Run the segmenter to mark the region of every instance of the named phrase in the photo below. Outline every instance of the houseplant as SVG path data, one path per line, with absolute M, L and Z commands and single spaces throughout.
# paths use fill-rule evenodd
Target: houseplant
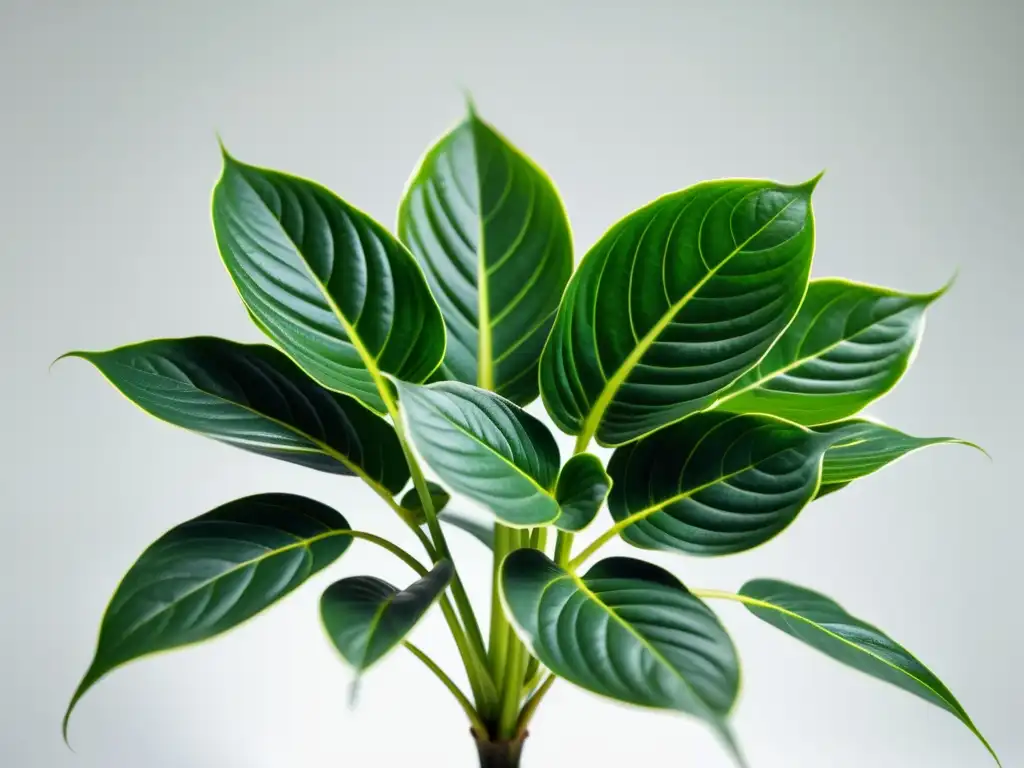
M 80 698 L 105 675 L 134 658 L 207 640 L 255 616 L 342 556 L 355 540 L 382 547 L 409 565 L 411 583 L 395 586 L 371 576 L 346 577 L 326 588 L 320 602 L 322 626 L 342 659 L 360 674 L 403 645 L 439 679 L 465 712 L 484 768 L 517 767 L 532 719 L 557 678 L 625 703 L 686 713 L 705 721 L 743 763 L 727 719 L 740 687 L 738 653 L 707 602 L 738 600 L 756 617 L 835 659 L 948 710 L 993 751 L 948 689 L 912 653 L 823 594 L 778 580 L 754 579 L 735 594 L 696 588 L 638 557 L 599 557 L 602 546 L 618 537 L 637 547 L 709 557 L 748 551 L 781 533 L 807 505 L 919 448 L 956 439 L 914 437 L 857 415 L 901 379 L 919 343 L 925 310 L 945 292 L 912 294 L 835 279 L 809 280 L 815 232 L 811 200 L 818 178 L 794 186 L 745 178 L 706 182 L 660 198 L 620 220 L 586 253 L 574 273 L 569 223 L 551 180 L 470 108 L 467 117 L 428 150 L 404 192 L 395 237 L 371 218 L 313 182 L 241 163 L 224 150 L 224 169 L 213 193 L 213 221 L 220 255 L 249 315 L 274 345 L 246 345 L 209 337 L 156 340 L 100 352 L 69 352 L 91 363 L 130 400 L 160 419 L 252 452 L 365 482 L 414 533 L 426 554 L 421 558 L 349 522 L 344 511 L 292 494 L 262 494 L 228 502 L 167 532 L 142 554 L 119 585 L 103 618 L 96 655 L 70 702 L 63 729 Z M 445 540 L 448 526 L 464 527 L 493 550 L 492 608 L 486 625 L 471 603 Z M 437 602 L 463 661 L 464 687 L 406 637 Z M 563 458 L 548 426 L 523 408 L 539 398 L 555 426 L 577 439 L 571 456 Z M 488 511 L 486 522 L 448 509 L 453 494 Z M 614 449 L 607 464 L 590 451 L 593 443 Z M 592 526 L 600 532 L 579 548 L 575 536 Z

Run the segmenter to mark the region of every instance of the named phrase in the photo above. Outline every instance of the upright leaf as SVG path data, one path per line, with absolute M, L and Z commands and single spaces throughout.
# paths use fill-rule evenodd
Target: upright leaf
M 766 542 L 787 527 L 817 492 L 824 453 L 836 438 L 773 417 L 757 415 L 737 415 L 714 412 L 699 414 L 615 451 L 607 468 L 614 482 L 608 505 L 625 541 L 643 548 L 681 551 L 697 555 L 721 555 L 747 550 Z
M 156 418 L 243 449 L 328 472 L 357 475 L 392 494 L 399 492 L 409 480 L 409 470 L 393 427 L 354 399 L 324 389 L 308 378 L 288 357 L 266 345 L 244 345 L 208 336 L 150 341 L 101 352 L 73 352 L 68 354 L 93 363 L 108 380 L 130 400 Z
M 997 761 L 995 753 L 950 691 L 933 673 L 908 651 L 877 628 L 851 615 L 830 598 L 810 590 L 780 581 L 761 579 L 746 583 L 740 592 L 745 606 L 758 618 L 846 665 L 905 690 L 953 714 L 977 736 Z
M 385 581 L 374 577 L 362 576 L 343 579 L 330 586 L 322 596 L 320 606 L 321 616 L 327 635 L 344 659 L 361 673 L 377 662 L 388 652 L 400 644 L 447 587 L 455 573 L 450 561 L 441 561 L 432 571 L 401 591 Z
M 584 529 L 592 522 L 608 495 L 612 483 L 599 458 L 591 454 L 575 454 L 560 471 L 557 483 L 556 497 L 561 509 L 561 514 L 555 522 L 556 527 L 562 530 L 576 532 Z
M 401 403 L 413 441 L 425 461 L 448 486 L 490 509 L 502 522 L 514 526 L 536 526 L 553 522 L 559 516 L 559 506 L 553 495 L 560 461 L 557 443 L 544 424 L 509 401 L 493 393 L 459 382 L 445 382 L 424 386 L 397 382 Z
M 426 380 L 444 359 L 445 333 L 442 316 L 412 255 L 380 225 L 321 186 L 285 174 L 244 165 L 225 153 L 224 170 L 213 194 L 213 220 L 221 256 L 247 308 L 260 327 L 313 378 L 327 388 L 352 395 L 380 413 L 387 409 L 380 393 L 382 372 L 416 383 Z
M 562 204 L 549 178 L 471 110 L 466 119 L 439 140 L 424 157 L 409 184 L 398 215 L 398 234 L 420 261 L 449 331 L 444 370 L 449 378 L 491 389 L 523 406 L 538 395 L 537 364 L 573 264 L 570 230 Z
M 65 733 L 72 710 L 83 695 L 107 673 L 137 658 L 206 640 L 237 626 L 279 600 L 342 555 L 351 543 L 348 523 L 339 513 L 312 499 L 286 494 L 262 494 L 233 501 L 175 528 L 151 545 L 125 575 L 104 615 L 94 659 L 71 700 L 64 722 Z
M 860 419 L 852 419 L 818 427 L 814 431 L 834 436 L 837 442 L 829 448 L 824 457 L 821 487 L 819 497 L 845 486 L 851 482 L 880 470 L 908 454 L 929 446 L 941 444 L 959 444 L 982 450 L 975 444 L 959 439 L 947 437 L 920 438 L 911 436 L 881 423 Z
M 715 407 L 734 412 L 753 412 L 770 414 L 811 426 L 848 418 L 888 392 L 906 372 L 923 331 L 925 309 L 946 291 L 918 295 L 898 293 L 892 290 L 835 279 L 813 280 L 796 318 L 764 359 L 740 378 L 717 402 Z
M 628 558 L 608 558 L 596 564 L 582 577 L 561 568 L 537 550 L 523 549 L 512 552 L 505 560 L 501 572 L 501 596 L 507 612 L 536 658 L 555 674 L 587 690 L 631 704 L 683 712 L 704 719 L 729 738 L 725 719 L 736 699 L 739 687 L 739 663 L 733 644 L 714 614 L 671 574 L 651 564 Z
M 547 409 L 559 427 L 586 442 L 594 434 L 602 445 L 618 445 L 635 439 L 712 405 L 717 394 L 758 361 L 795 316 L 806 289 L 813 249 L 813 222 L 810 198 L 817 179 L 795 187 L 764 181 L 733 180 L 704 183 L 659 199 L 621 220 L 588 252 L 566 290 L 540 365 L 541 392 Z
M 410 512 L 413 520 L 419 525 L 425 524 L 427 520 L 421 497 L 416 488 L 412 488 L 403 495 L 400 503 L 402 508 Z M 441 486 L 431 481 L 426 481 L 433 511 L 439 515 L 447 506 L 451 498 L 450 494 Z

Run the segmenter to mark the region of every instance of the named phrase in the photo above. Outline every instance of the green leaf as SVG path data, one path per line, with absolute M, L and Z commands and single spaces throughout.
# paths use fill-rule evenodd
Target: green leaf
M 837 279 L 812 280 L 797 317 L 761 362 L 741 377 L 713 406 L 733 412 L 768 413 L 812 427 L 852 416 L 893 388 L 907 370 L 923 332 L 925 309 L 945 292 L 946 288 L 930 294 L 914 295 Z
M 320 606 L 322 622 L 329 638 L 345 660 L 361 673 L 365 671 L 403 641 L 431 606 L 445 590 L 453 577 L 454 569 L 450 561 L 440 561 L 432 571 L 401 591 L 385 581 L 374 577 L 362 576 L 343 579 L 328 587 L 322 596 Z
M 641 548 L 681 551 L 697 555 L 721 555 L 747 550 L 766 542 L 787 527 L 817 492 L 824 453 L 836 438 L 773 417 L 712 412 L 697 415 L 614 451 L 608 470 L 614 482 L 608 507 L 624 540 Z
M 77 702 L 99 680 L 114 669 L 139 658 L 206 640 L 230 630 L 267 608 L 340 557 L 351 543 L 348 523 L 338 512 L 314 500 L 289 494 L 262 494 L 233 501 L 173 529 L 152 544 L 129 570 L 118 587 L 103 618 L 95 658 L 73 696 L 64 721 L 65 736 L 69 719 Z
M 91 362 L 120 392 L 146 412 L 163 421 L 252 452 L 285 460 L 322 471 L 359 476 L 390 494 L 398 493 L 410 479 L 408 467 L 393 427 L 354 399 L 324 389 L 308 378 L 288 357 L 266 345 L 244 345 L 208 336 L 150 341 L 101 352 L 73 352 L 68 354 Z
M 781 581 L 761 579 L 747 582 L 740 592 L 743 603 L 755 616 L 841 663 L 905 690 L 953 714 L 977 736 L 997 761 L 995 753 L 950 691 L 933 673 L 908 651 L 877 628 L 849 614 L 838 604 L 824 595 Z
M 621 220 L 588 252 L 567 288 L 541 360 L 540 384 L 545 406 L 558 426 L 586 443 L 594 434 L 602 445 L 624 444 L 712 405 L 718 393 L 758 361 L 795 316 L 805 293 L 815 239 L 810 200 L 817 178 L 796 187 L 765 181 L 737 180 L 707 182 L 661 198 Z
M 822 484 L 818 494 L 819 498 L 843 487 L 853 481 L 874 473 L 908 454 L 929 446 L 941 444 L 959 444 L 969 446 L 985 453 L 979 446 L 963 440 L 947 437 L 918 438 L 877 422 L 861 419 L 852 419 L 814 428 L 817 432 L 831 435 L 838 441 L 825 453 L 822 476 Z
M 244 165 L 225 153 L 223 173 L 213 194 L 213 220 L 221 256 L 249 312 L 265 332 L 314 379 L 327 388 L 349 394 L 381 413 L 387 410 L 380 393 L 382 372 L 413 382 L 425 381 L 444 359 L 445 333 L 442 316 L 412 255 L 380 225 L 318 184 L 284 174 Z
M 669 573 L 660 568 L 635 559 L 614 557 L 598 562 L 582 577 L 563 569 L 537 550 L 519 549 L 507 556 L 501 569 L 501 596 L 506 610 L 521 636 L 541 663 L 557 675 L 585 689 L 630 704 L 679 711 L 704 719 L 729 739 L 725 720 L 738 695 L 740 673 L 738 658 L 730 638 L 711 610 Z
M 418 525 L 426 524 L 426 513 L 423 507 L 422 502 L 416 489 L 412 487 L 401 499 L 400 506 L 411 513 L 412 520 Z M 450 494 L 438 484 L 427 480 L 427 486 L 435 514 L 440 514 L 448 504 L 451 498 Z
M 493 390 L 522 406 L 537 398 L 537 368 L 540 354 L 573 266 L 571 238 L 566 214 L 550 178 L 471 110 L 468 117 L 430 148 L 410 181 L 398 215 L 398 234 L 420 261 L 449 330 L 444 369 L 449 378 Z
M 512 526 L 523 527 L 549 524 L 557 518 L 560 510 L 553 494 L 560 461 L 558 445 L 544 424 L 511 402 L 493 393 L 460 382 L 443 382 L 423 387 L 399 381 L 396 385 L 412 439 L 424 460 L 449 487 L 490 509 L 503 522 Z
M 487 547 L 493 550 L 495 545 L 495 528 L 493 520 L 480 520 L 466 513 L 450 509 L 445 509 L 438 516 L 441 522 L 458 528 L 474 537 Z
M 554 526 L 562 530 L 576 532 L 583 530 L 593 521 L 609 493 L 612 483 L 599 458 L 591 454 L 575 454 L 562 468 L 557 481 L 556 498 L 561 508 L 561 513 Z

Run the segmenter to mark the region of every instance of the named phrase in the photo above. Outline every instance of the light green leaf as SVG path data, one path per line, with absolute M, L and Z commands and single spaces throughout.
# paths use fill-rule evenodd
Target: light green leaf
M 175 528 L 152 544 L 128 571 L 114 595 L 102 621 L 95 658 L 73 696 L 64 721 L 65 736 L 71 712 L 84 694 L 107 673 L 135 659 L 210 639 L 238 625 L 264 610 L 340 557 L 352 542 L 348 524 L 339 513 L 314 500 L 288 494 L 262 494 L 233 501 Z
M 979 738 L 998 763 L 995 753 L 953 695 L 939 679 L 912 654 L 877 628 L 849 614 L 838 604 L 826 596 L 798 586 L 775 580 L 759 579 L 747 583 L 740 591 L 741 602 L 757 617 L 839 662 L 905 690 L 953 714 Z
M 567 288 L 541 360 L 540 383 L 545 406 L 558 426 L 586 444 L 594 434 L 602 445 L 624 444 L 710 406 L 720 392 L 761 359 L 796 314 L 805 293 L 815 239 L 810 200 L 817 178 L 799 186 L 786 186 L 766 181 L 736 180 L 707 182 L 661 198 L 621 220 L 588 252 Z
M 401 499 L 400 506 L 411 513 L 411 518 L 418 526 L 426 523 L 426 513 L 423 507 L 421 498 L 415 488 L 411 488 Z M 451 498 L 450 494 L 442 487 L 432 481 L 427 481 L 427 486 L 435 515 L 440 514 L 448 504 Z
M 492 390 L 523 406 L 538 395 L 537 364 L 573 264 L 570 230 L 563 206 L 550 179 L 471 109 L 469 116 L 429 149 L 410 181 L 398 215 L 398 234 L 420 261 L 449 330 L 444 372 L 450 378 Z
M 583 530 L 591 523 L 604 503 L 611 488 L 612 482 L 598 457 L 586 453 L 574 455 L 562 468 L 557 481 L 556 498 L 561 508 L 561 513 L 554 526 L 562 530 L 576 532 Z
M 356 475 L 390 494 L 398 493 L 409 480 L 409 470 L 393 427 L 354 399 L 327 390 L 310 380 L 286 355 L 267 345 L 244 345 L 208 336 L 150 341 L 101 352 L 73 352 L 68 355 L 88 360 L 131 401 L 156 418 L 243 449 L 328 472 Z
M 817 492 L 824 453 L 836 438 L 770 416 L 701 413 L 615 451 L 607 467 L 614 482 L 608 507 L 624 540 L 642 548 L 680 551 L 697 555 L 721 555 L 747 550 L 766 542 L 787 527 Z
M 925 309 L 947 289 L 928 294 L 913 295 L 837 279 L 812 280 L 797 317 L 762 361 L 738 380 L 713 406 L 736 413 L 749 412 L 771 414 L 810 426 L 836 421 L 853 415 L 892 389 L 908 368 L 923 331 Z
M 671 574 L 651 564 L 628 558 L 608 558 L 596 564 L 582 577 L 561 568 L 537 550 L 523 549 L 510 553 L 501 568 L 501 596 L 507 613 L 534 655 L 552 672 L 582 688 L 626 703 L 687 713 L 709 722 L 732 744 L 725 721 L 739 690 L 739 663 L 733 644 L 714 614 Z
M 224 170 L 213 194 L 213 220 L 221 255 L 246 307 L 262 329 L 313 378 L 327 388 L 352 395 L 381 414 L 387 410 L 380 392 L 382 372 L 413 382 L 425 381 L 444 359 L 445 333 L 442 316 L 412 255 L 380 225 L 321 186 L 286 174 L 245 165 L 224 153 Z
M 553 496 L 560 460 L 557 444 L 544 424 L 509 401 L 493 393 L 462 383 L 448 382 L 419 386 L 399 381 L 397 385 L 402 407 L 416 448 L 426 462 L 449 487 L 490 509 L 501 521 L 511 526 L 523 527 L 549 524 L 558 517 L 559 507 Z
M 920 438 L 911 436 L 878 422 L 860 419 L 852 419 L 814 428 L 816 432 L 832 435 L 837 441 L 825 454 L 823 466 L 822 481 L 818 497 L 834 492 L 854 481 L 880 470 L 908 454 L 929 446 L 941 444 L 957 444 L 969 446 L 985 453 L 979 446 L 963 440 L 947 437 Z
M 374 577 L 364 576 L 346 578 L 334 583 L 323 593 L 320 604 L 321 618 L 328 637 L 345 660 L 360 673 L 364 672 L 404 640 L 427 611 L 446 589 L 454 574 L 454 569 L 450 561 L 441 561 L 429 573 L 401 591 L 385 581 Z

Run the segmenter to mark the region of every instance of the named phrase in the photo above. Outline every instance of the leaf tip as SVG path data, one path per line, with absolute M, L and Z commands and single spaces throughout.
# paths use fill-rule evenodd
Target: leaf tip
M 817 175 L 801 184 L 797 185 L 797 189 L 804 193 L 809 197 L 815 190 L 819 182 L 826 173 L 826 169 L 822 169 Z
M 62 354 L 53 360 L 48 367 L 48 372 L 52 372 L 53 367 L 58 363 L 69 358 L 75 358 L 89 360 L 89 353 L 78 350 L 73 350 Z
M 478 118 L 478 115 L 475 102 L 471 92 L 468 88 L 463 88 L 463 96 L 468 120 L 474 120 Z

